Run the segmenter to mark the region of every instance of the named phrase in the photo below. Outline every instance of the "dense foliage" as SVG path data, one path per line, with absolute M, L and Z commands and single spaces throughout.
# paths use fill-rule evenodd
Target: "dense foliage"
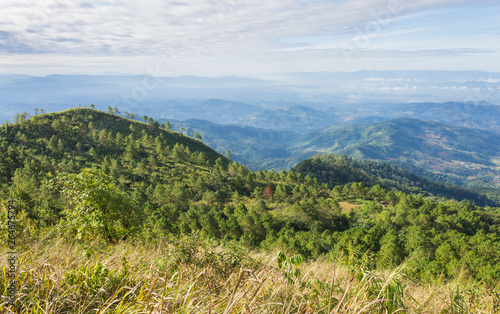
M 498 209 L 478 207 L 469 201 L 438 201 L 399 191 L 385 189 L 379 183 L 369 187 L 361 182 L 329 186 L 310 175 L 303 175 L 299 172 L 250 171 L 243 165 L 229 161 L 197 140 L 161 128 L 151 120 L 144 123 L 125 119 L 112 114 L 81 108 L 53 114 L 38 115 L 13 125 L 3 124 L 0 132 L 1 180 L 1 197 L 3 205 L 11 197 L 22 214 L 20 237 L 26 241 L 40 236 L 47 230 L 61 230 L 70 235 L 78 235 L 80 241 L 89 240 L 89 230 L 95 236 L 111 242 L 127 237 L 136 237 L 147 240 L 170 235 L 198 232 L 201 236 L 252 247 L 283 250 L 300 254 L 305 257 L 339 256 L 349 265 L 363 265 L 364 269 L 384 269 L 396 266 L 409 258 L 407 274 L 425 281 L 441 277 L 450 278 L 461 275 L 494 286 L 500 277 L 500 230 Z M 4 236 L 6 227 L 2 216 L 1 232 Z M 64 224 L 72 224 L 69 231 Z
M 499 206 L 500 202 L 496 201 L 485 196 L 486 192 L 482 195 L 455 185 L 432 181 L 414 174 L 404 169 L 385 163 L 372 160 L 358 160 L 345 156 L 326 154 L 321 154 L 303 161 L 296 165 L 292 170 L 305 176 L 309 174 L 317 178 L 319 183 L 327 183 L 330 188 L 340 185 L 351 184 L 357 182 L 362 182 L 365 186 L 370 187 L 378 184 L 383 188 L 387 190 L 398 190 L 406 193 L 429 197 L 438 197 L 450 199 L 455 199 L 459 201 L 466 200 L 471 201 L 480 206 Z

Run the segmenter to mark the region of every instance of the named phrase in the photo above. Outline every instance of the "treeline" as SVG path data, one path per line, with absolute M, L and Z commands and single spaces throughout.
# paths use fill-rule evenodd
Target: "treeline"
M 313 258 L 325 255 L 341 256 L 348 263 L 374 269 L 391 268 L 410 257 L 408 272 L 412 277 L 428 280 L 440 277 L 454 277 L 464 273 L 471 278 L 492 285 L 500 279 L 500 237 L 498 209 L 478 207 L 470 202 L 441 202 L 382 187 L 380 183 L 369 187 L 362 181 L 349 184 L 320 182 L 329 175 L 315 177 L 298 172 L 250 171 L 243 165 L 230 161 L 196 140 L 155 126 L 125 119 L 112 114 L 81 108 L 53 114 L 38 115 L 13 125 L 5 124 L 0 128 L 0 196 L 3 205 L 9 199 L 15 199 L 19 212 L 20 238 L 26 241 L 55 232 L 82 242 L 101 240 L 113 243 L 125 238 L 151 239 L 174 234 L 197 232 L 204 236 L 251 247 L 279 248 Z M 362 173 L 349 175 L 341 180 L 351 182 L 363 178 Z M 2 216 L 0 228 L 1 235 L 6 236 L 5 220 Z M 350 210 L 344 210 L 342 203 L 359 204 Z M 4 207 L 1 215 L 7 215 Z

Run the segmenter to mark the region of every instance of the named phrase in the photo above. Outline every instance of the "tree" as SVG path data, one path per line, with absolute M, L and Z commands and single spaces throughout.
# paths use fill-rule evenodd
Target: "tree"
M 111 181 L 109 177 L 100 170 L 94 169 L 84 169 L 81 173 L 77 174 L 62 173 L 58 172 L 55 177 L 49 177 L 49 184 L 57 189 L 67 197 L 69 198 L 71 207 L 67 211 L 65 221 L 60 225 L 61 231 L 68 232 L 70 236 L 76 236 L 77 239 L 83 241 L 90 241 L 96 238 L 101 238 L 113 242 L 123 237 L 130 231 L 135 219 L 133 202 L 128 197 L 126 193 L 115 186 Z
M 59 151 L 63 151 L 65 147 L 65 143 L 63 139 L 59 139 L 58 142 L 58 149 Z
M 107 113 L 113 114 L 114 112 L 112 107 L 110 106 L 108 106 L 107 109 Z
M 146 123 L 148 122 L 148 118 L 145 114 L 142 118 L 143 122 Z
M 58 146 L 58 140 L 54 134 L 50 139 L 47 146 L 53 152 L 57 150 Z
M 92 104 L 90 104 L 89 107 L 91 109 L 95 109 L 95 106 Z
M 229 161 L 231 158 L 231 154 L 229 150 L 227 150 L 225 154 L 225 156 Z
M 35 111 L 35 115 L 38 115 L 39 111 L 39 110 L 40 109 L 36 108 L 33 110 Z
M 165 129 L 167 130 L 171 130 L 171 123 L 170 125 L 169 121 L 166 121 L 164 125 L 165 125 Z
M 266 199 L 272 199 L 273 197 L 273 193 L 272 189 L 269 185 L 265 188 L 267 189 L 264 189 L 263 193 L 263 197 Z
M 200 134 L 196 133 L 194 135 L 195 138 L 201 141 L 202 141 L 202 136 Z
M 94 147 L 91 147 L 89 151 L 89 155 L 94 158 L 98 157 L 97 156 L 97 155 L 96 151 Z
M 111 110 L 113 110 L 113 114 L 117 115 L 121 113 L 120 112 L 118 108 L 116 107 L 115 107 Z

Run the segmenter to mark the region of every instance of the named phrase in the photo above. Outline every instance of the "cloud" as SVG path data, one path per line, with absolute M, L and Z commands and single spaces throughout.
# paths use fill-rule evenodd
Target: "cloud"
M 151 0 L 114 0 L 92 1 L 50 0 L 43 1 L 27 0 L 22 2 L 11 0 L 1 0 L 0 15 L 5 18 L 0 27 L 0 43 L 3 53 L 11 56 L 29 54 L 42 54 L 68 56 L 136 57 L 141 56 L 161 57 L 165 59 L 185 59 L 224 60 L 235 58 L 242 60 L 258 59 L 264 61 L 283 56 L 292 58 L 317 57 L 326 54 L 334 58 L 343 55 L 339 51 L 342 41 L 357 40 L 364 34 L 357 34 L 356 29 L 361 30 L 379 23 L 390 29 L 386 34 L 376 34 L 371 37 L 372 42 L 378 40 L 383 43 L 384 38 L 391 34 L 397 38 L 411 35 L 412 30 L 403 30 L 398 27 L 405 19 L 425 10 L 438 10 L 443 7 L 492 5 L 490 1 L 454 0 L 419 0 L 415 1 L 383 0 L 304 0 L 300 1 L 280 0 L 269 1 L 253 0 L 179 0 L 173 1 Z M 320 50 L 320 53 L 300 52 L 308 49 Z M 444 48 L 443 53 L 474 53 L 448 51 Z M 388 51 L 397 50 L 387 46 L 381 48 Z M 431 54 L 438 54 L 438 49 Z

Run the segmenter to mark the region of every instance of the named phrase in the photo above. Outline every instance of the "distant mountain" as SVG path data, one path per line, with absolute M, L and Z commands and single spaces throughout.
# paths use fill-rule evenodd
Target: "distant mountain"
M 487 103 L 448 102 L 444 103 L 415 103 L 396 106 L 384 114 L 389 117 L 409 117 L 424 120 L 428 120 L 466 127 L 472 128 L 476 128 L 493 131 L 500 133 L 500 106 L 494 105 Z
M 220 153 L 224 153 L 228 150 L 231 152 L 233 160 L 246 164 L 250 169 L 258 169 L 262 167 L 271 165 L 274 163 L 281 166 L 281 161 L 285 160 L 288 168 L 294 165 L 300 159 L 296 159 L 295 163 L 291 163 L 286 159 L 294 157 L 287 150 L 287 143 L 289 143 L 299 134 L 289 131 L 284 131 L 233 125 L 227 125 L 215 123 L 206 120 L 190 119 L 185 121 L 181 121 L 164 119 L 159 119 L 160 123 L 168 120 L 171 124 L 173 130 L 183 132 L 188 135 L 196 133 L 201 135 L 205 143 Z
M 48 112 L 63 110 L 71 106 L 95 104 L 98 109 L 105 110 L 108 105 L 116 106 L 122 111 L 134 112 L 138 114 L 158 117 L 159 112 L 165 118 L 183 120 L 193 118 L 209 120 L 220 123 L 235 123 L 264 128 L 274 128 L 263 113 L 267 111 L 284 110 L 275 112 L 291 125 L 290 129 L 297 125 L 302 128 L 324 127 L 331 113 L 328 108 L 335 108 L 333 124 L 339 121 L 350 122 L 372 116 L 398 118 L 403 108 L 390 109 L 390 104 L 423 102 L 434 103 L 450 101 L 481 104 L 481 102 L 500 103 L 497 92 L 500 87 L 500 73 L 480 72 L 408 71 L 388 71 L 330 72 L 283 74 L 255 77 L 228 76 L 224 77 L 202 77 L 186 76 L 172 77 L 158 69 L 149 69 L 150 74 L 140 75 L 50 75 L 43 77 L 16 75 L 0 75 L 0 119 L 6 119 L 13 116 L 8 109 L 14 106 L 20 111 L 33 112 L 34 107 L 43 108 Z M 262 111 L 249 113 L 242 111 L 237 119 L 223 120 L 221 116 L 216 120 L 211 120 L 217 113 L 188 110 L 184 113 L 172 105 L 197 105 L 211 98 L 254 106 Z M 380 107 L 384 109 L 374 113 L 374 107 Z M 385 109 L 393 110 L 388 117 Z M 428 119 L 420 116 L 410 116 L 419 119 Z M 310 113 L 303 108 L 314 108 Z M 246 121 L 251 117 L 258 120 Z M 203 117 L 204 113 L 212 115 Z M 197 115 L 186 115 L 193 112 Z
M 224 124 L 241 124 L 243 117 L 253 116 L 263 111 L 263 109 L 255 106 L 244 103 L 215 99 L 209 99 L 209 100 L 198 102 L 191 102 L 173 103 L 166 105 L 164 105 L 160 114 L 155 114 L 155 117 L 168 118 L 172 118 L 178 120 L 197 119 L 208 120 L 212 122 Z
M 430 172 L 446 176 L 457 182 L 465 183 L 475 181 L 482 181 L 494 185 L 500 185 L 500 135 L 487 131 L 447 125 L 441 123 L 404 118 L 384 122 L 364 125 L 348 125 L 334 126 L 321 131 L 308 133 L 296 139 L 289 149 L 296 154 L 313 153 L 331 153 L 351 156 L 362 159 L 372 159 L 389 161 L 410 167 L 418 167 Z
M 328 110 L 319 110 L 304 106 L 295 106 L 290 108 L 273 110 L 267 110 L 247 119 L 243 123 L 250 126 L 269 129 L 280 130 L 288 130 L 293 131 L 312 129 L 316 129 L 329 126 L 340 123 L 340 116 L 335 109 L 331 108 Z
M 301 162 L 292 168 L 292 172 L 301 173 L 304 177 L 310 175 L 317 178 L 319 184 L 327 183 L 330 188 L 340 185 L 351 184 L 357 182 L 362 182 L 364 186 L 371 187 L 378 185 L 387 190 L 399 190 L 411 194 L 416 194 L 428 197 L 441 197 L 451 199 L 456 199 L 457 201 L 468 200 L 472 201 L 478 205 L 500 206 L 498 202 L 490 199 L 478 193 L 453 185 L 432 181 L 414 174 L 406 170 L 391 165 L 387 163 L 367 160 L 356 160 L 350 157 L 335 155 L 322 154 L 314 156 Z

